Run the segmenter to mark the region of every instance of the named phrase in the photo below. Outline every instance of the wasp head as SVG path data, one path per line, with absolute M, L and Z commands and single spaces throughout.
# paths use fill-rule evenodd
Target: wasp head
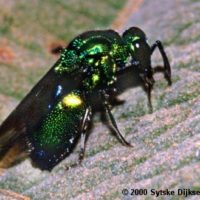
M 147 44 L 147 39 L 145 33 L 140 29 L 136 27 L 131 27 L 123 33 L 122 37 L 125 43 L 127 50 L 129 53 L 131 64 L 132 65 L 138 69 L 139 75 L 142 79 L 146 85 L 153 85 L 154 81 L 153 76 L 153 72 L 151 66 L 151 49 L 148 43 Z

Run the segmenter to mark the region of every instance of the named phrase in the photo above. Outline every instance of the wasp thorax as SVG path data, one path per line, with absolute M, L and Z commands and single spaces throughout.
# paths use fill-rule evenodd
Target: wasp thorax
M 57 65 L 56 64 L 55 71 L 56 73 L 60 73 L 61 74 L 65 72 L 69 73 L 74 71 L 74 70 L 78 68 L 79 58 L 76 53 L 75 51 L 71 50 L 70 51 L 66 49 L 65 48 L 61 54 L 60 61 Z

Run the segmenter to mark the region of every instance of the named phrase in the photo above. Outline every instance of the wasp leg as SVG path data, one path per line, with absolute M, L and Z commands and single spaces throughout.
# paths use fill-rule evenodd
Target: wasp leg
M 153 108 L 151 98 L 151 94 L 152 88 L 153 86 L 149 84 L 145 86 L 145 92 L 147 93 L 148 103 L 149 113 L 152 113 L 153 112 Z
M 153 77 L 150 79 L 146 77 L 143 75 L 144 76 L 139 76 L 142 78 L 143 82 L 142 87 L 145 92 L 147 95 L 148 103 L 149 113 L 152 113 L 153 112 L 153 108 L 151 98 L 151 92 L 153 88 L 154 82 L 155 82 L 153 78 Z
M 88 109 L 87 107 L 83 120 L 81 130 L 82 134 L 81 132 L 81 146 L 79 156 L 79 163 L 80 165 L 84 157 L 85 149 L 86 142 L 87 138 L 87 132 L 89 124 L 91 121 L 92 112 L 91 111 L 91 107 L 89 107 Z
M 91 109 L 92 108 L 88 107 L 85 112 L 81 126 L 81 145 L 79 155 L 78 161 L 74 163 L 69 166 L 65 166 L 65 169 L 68 170 L 68 169 L 76 167 L 80 165 L 81 164 L 84 157 L 86 143 L 88 130 L 89 123 L 91 122 L 91 118 L 92 114 Z
M 117 89 L 115 88 L 113 89 L 109 91 L 108 90 L 109 97 L 108 102 L 109 100 L 109 103 L 113 106 L 123 105 L 125 102 L 125 100 L 118 99 L 117 94 Z
M 117 96 L 116 98 L 112 98 L 110 101 L 110 103 L 112 106 L 116 106 L 123 105 L 125 102 L 125 100 L 118 99 Z
M 103 105 L 106 112 L 107 113 L 111 123 L 112 129 L 114 132 L 114 133 L 117 137 L 123 144 L 127 146 L 132 147 L 132 145 L 126 141 L 126 140 L 119 130 L 115 120 L 111 112 L 108 101 L 106 100 L 108 99 L 106 94 L 104 93 L 106 92 L 102 92 L 101 95 L 102 95 Z
M 60 45 L 57 46 L 51 49 L 51 53 L 57 55 L 61 53 L 63 50 L 65 48 Z
M 171 68 L 169 63 L 168 58 L 165 52 L 162 44 L 161 41 L 156 41 L 151 47 L 151 54 L 153 54 L 153 53 L 157 46 L 162 56 L 164 64 L 164 68 L 163 73 L 164 71 L 164 76 L 168 83 L 168 85 L 171 85 L 172 84 L 171 77 Z M 160 69 L 159 65 L 157 68 L 157 71 L 161 70 Z

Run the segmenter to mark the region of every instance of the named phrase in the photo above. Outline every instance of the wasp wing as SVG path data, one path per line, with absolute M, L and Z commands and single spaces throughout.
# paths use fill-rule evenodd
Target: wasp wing
M 79 72 L 69 73 L 60 74 L 55 72 L 55 67 L 59 64 L 59 60 L 47 73 L 33 88 L 21 102 L 16 108 L 7 118 L 0 127 L 0 159 L 5 153 L 13 144 L 15 142 L 22 137 L 22 139 L 27 131 L 27 127 L 31 128 L 37 126 L 43 118 L 45 116 L 50 112 L 52 108 L 62 96 L 64 94 L 69 93 L 74 89 L 79 88 L 83 79 L 83 74 Z

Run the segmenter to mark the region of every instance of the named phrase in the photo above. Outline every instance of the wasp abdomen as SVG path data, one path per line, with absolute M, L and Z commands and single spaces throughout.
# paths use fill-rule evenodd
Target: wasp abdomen
M 80 127 L 81 122 L 86 108 L 85 103 L 82 96 L 80 91 L 72 91 L 70 94 L 64 95 L 51 111 L 39 124 L 39 126 L 35 127 L 28 131 L 27 140 L 28 145 L 31 152 L 30 153 L 32 159 L 34 163 L 42 169 L 50 169 L 54 166 L 71 152 L 81 132 Z

